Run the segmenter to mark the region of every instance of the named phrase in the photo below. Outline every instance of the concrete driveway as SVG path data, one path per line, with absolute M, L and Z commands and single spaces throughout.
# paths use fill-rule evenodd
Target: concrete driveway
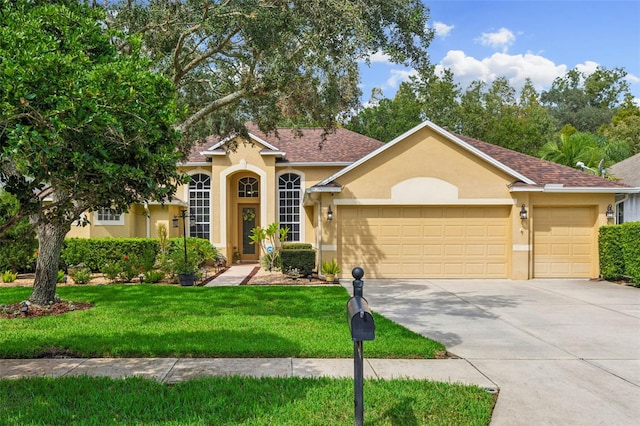
M 364 295 L 372 309 L 416 332 L 444 343 L 450 352 L 467 360 L 501 389 L 491 425 L 640 425 L 640 289 L 610 283 L 581 280 L 367 280 L 365 275 Z M 342 284 L 351 291 L 351 282 Z

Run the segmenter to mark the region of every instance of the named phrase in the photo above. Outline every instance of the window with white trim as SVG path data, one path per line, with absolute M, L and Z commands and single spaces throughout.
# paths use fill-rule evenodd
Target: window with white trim
M 111 208 L 100 208 L 94 212 L 94 221 L 96 225 L 124 225 L 124 215 Z
M 255 198 L 259 196 L 258 185 L 258 179 L 251 177 L 245 177 L 238 180 L 238 198 Z
M 287 236 L 286 241 L 300 241 L 301 235 L 301 202 L 302 198 L 301 181 L 301 176 L 293 173 L 285 173 L 278 178 L 278 195 L 279 217 L 280 228 L 288 227 L 289 231 Z
M 202 174 L 196 174 L 191 176 L 191 181 L 189 184 L 189 213 L 195 217 L 195 221 L 190 221 L 189 232 L 190 237 L 195 237 L 210 240 L 210 229 L 211 213 L 210 209 L 211 189 L 211 179 L 208 175 Z

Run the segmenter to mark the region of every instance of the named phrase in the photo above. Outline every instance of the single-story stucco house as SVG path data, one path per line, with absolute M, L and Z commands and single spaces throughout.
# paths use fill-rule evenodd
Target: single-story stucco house
M 624 184 L 635 187 L 640 187 L 640 153 L 633 156 L 611 166 L 607 172 Z M 617 197 L 615 206 L 617 223 L 640 221 L 640 194 L 637 193 L 633 194 L 621 194 L 621 196 Z
M 71 230 L 70 237 L 156 237 L 156 224 L 165 223 L 175 237 L 183 227 L 172 228 L 172 219 L 184 209 L 195 215 L 195 223 L 187 223 L 188 234 L 208 239 L 231 260 L 257 261 L 259 254 L 247 238 L 251 228 L 277 222 L 289 228 L 288 240 L 311 243 L 317 250 L 318 262 L 335 258 L 342 268 L 342 277 L 348 278 L 354 266 L 363 266 L 366 278 L 499 278 L 526 279 L 544 277 L 594 278 L 599 276 L 597 237 L 599 227 L 608 223 L 607 210 L 621 196 L 639 192 L 636 188 L 450 132 L 427 121 L 386 144 L 339 127 L 323 141 L 320 129 L 305 129 L 298 139 L 290 129 L 278 129 L 278 136 L 264 134 L 250 125 L 250 141 L 240 141 L 236 151 L 226 151 L 224 141 L 211 137 L 194 148 L 187 162 L 177 165 L 192 177 L 192 182 L 180 188 L 172 203 L 135 206 L 126 214 L 114 215 L 109 209 L 92 213 L 92 225 Z

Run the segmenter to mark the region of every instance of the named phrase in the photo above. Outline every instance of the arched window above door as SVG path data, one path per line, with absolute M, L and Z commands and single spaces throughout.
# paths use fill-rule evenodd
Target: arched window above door
M 259 183 L 257 178 L 251 177 L 245 177 L 238 180 L 238 198 L 255 198 L 259 197 Z

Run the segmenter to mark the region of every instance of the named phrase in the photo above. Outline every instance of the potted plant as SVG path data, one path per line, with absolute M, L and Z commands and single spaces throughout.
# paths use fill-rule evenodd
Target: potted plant
M 325 275 L 327 282 L 333 282 L 335 278 L 341 271 L 341 270 L 334 257 L 330 262 L 323 260 L 321 270 L 322 274 Z
M 184 268 L 182 271 L 178 271 L 179 284 L 182 286 L 193 286 L 195 283 L 196 276 L 196 272 L 194 269 L 188 268 Z
M 195 282 L 198 269 L 195 263 L 195 259 L 189 258 L 185 259 L 181 253 L 178 251 L 172 254 L 172 265 L 173 273 L 177 275 L 179 280 L 180 285 L 185 286 L 193 286 Z

